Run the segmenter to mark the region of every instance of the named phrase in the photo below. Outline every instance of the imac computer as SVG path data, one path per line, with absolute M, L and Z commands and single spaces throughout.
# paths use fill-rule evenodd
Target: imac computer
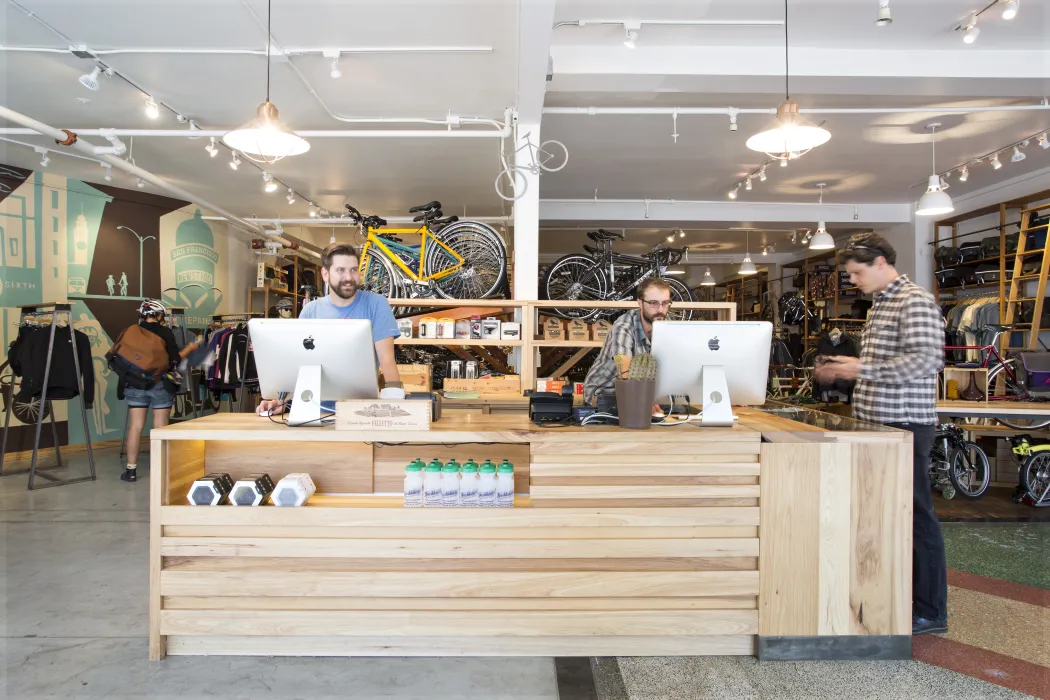
M 376 399 L 379 395 L 376 360 L 371 324 L 369 320 L 250 319 L 248 327 L 254 351 L 262 397 L 276 399 L 280 393 L 289 393 L 292 401 L 287 424 L 294 426 L 321 425 L 322 410 L 321 402 L 345 399 Z
M 712 322 L 664 321 L 653 324 L 652 353 L 657 361 L 656 395 L 658 400 L 670 396 L 688 396 L 692 404 L 701 397 L 701 424 L 711 426 L 733 425 L 732 405 L 760 405 L 765 402 L 772 334 L 772 324 L 768 322 Z

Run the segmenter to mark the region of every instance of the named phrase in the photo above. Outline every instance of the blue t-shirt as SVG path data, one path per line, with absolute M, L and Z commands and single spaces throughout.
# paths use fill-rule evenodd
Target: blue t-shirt
M 371 321 L 374 343 L 387 338 L 400 337 L 400 331 L 388 301 L 380 295 L 364 290 L 358 290 L 351 304 L 347 306 L 337 306 L 326 296 L 313 300 L 303 308 L 299 316 L 300 319 L 364 319 Z

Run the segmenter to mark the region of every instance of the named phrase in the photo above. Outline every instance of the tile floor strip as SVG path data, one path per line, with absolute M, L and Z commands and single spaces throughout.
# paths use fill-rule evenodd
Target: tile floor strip
M 1043 607 L 1050 607 L 1050 590 L 1023 585 L 957 570 L 948 569 L 948 585 L 953 586 Z
M 1050 625 L 1050 610 L 1044 608 L 961 588 L 949 587 L 948 606 L 949 629 L 945 637 L 955 641 L 1050 668 L 1050 638 L 1043 633 Z
M 1050 669 L 1034 664 L 951 640 L 931 635 L 924 635 L 913 639 L 913 658 L 920 661 L 1033 696 L 1042 700 L 1050 700 Z

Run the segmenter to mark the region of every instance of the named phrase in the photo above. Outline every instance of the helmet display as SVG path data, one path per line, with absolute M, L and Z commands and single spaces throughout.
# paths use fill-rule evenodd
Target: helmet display
M 145 299 L 139 307 L 139 314 L 142 319 L 150 316 L 156 316 L 165 317 L 167 313 L 166 307 L 159 301 L 150 299 Z

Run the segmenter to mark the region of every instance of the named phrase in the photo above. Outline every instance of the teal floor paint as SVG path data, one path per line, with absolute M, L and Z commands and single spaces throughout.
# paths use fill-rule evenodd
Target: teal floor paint
M 1050 590 L 1050 523 L 943 523 L 942 527 L 945 538 L 948 568 Z

